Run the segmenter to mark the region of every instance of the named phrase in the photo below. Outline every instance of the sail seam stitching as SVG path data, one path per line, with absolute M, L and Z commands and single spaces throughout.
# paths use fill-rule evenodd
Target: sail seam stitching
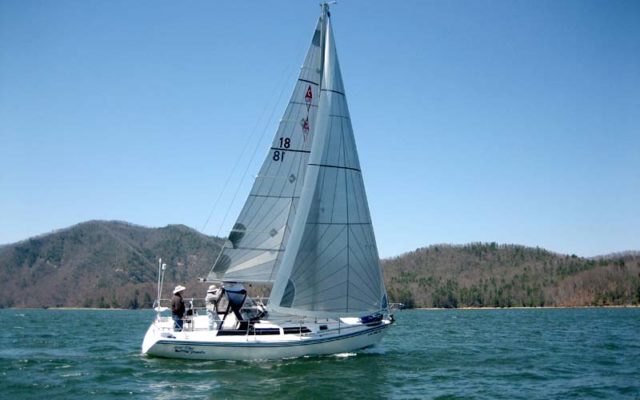
M 309 80 L 308 80 L 300 78 L 299 77 L 298 81 L 305 82 L 311 84 L 316 85 L 316 86 L 320 84 Z
M 274 251 L 278 252 L 283 251 L 282 249 L 264 248 L 243 247 L 236 247 L 235 249 L 245 250 L 260 251 Z
M 310 151 L 306 150 L 300 150 L 287 148 L 275 147 L 271 147 L 271 150 L 279 150 L 285 152 L 295 152 L 306 153 L 310 153 Z
M 361 223 L 355 222 L 307 222 L 308 225 L 371 225 L 371 222 L 359 222 Z
M 281 198 L 290 199 L 299 198 L 299 196 L 285 196 L 267 195 L 251 194 L 248 196 L 252 197 L 269 198 Z
M 354 171 L 361 172 L 361 170 L 357 168 L 342 166 L 326 164 L 322 164 L 310 163 L 307 165 L 311 166 L 315 166 L 331 168 L 335 168 L 352 170 Z
M 307 103 L 295 101 L 292 101 L 288 104 L 298 105 L 302 105 L 306 107 L 307 105 Z M 316 104 L 311 104 L 310 107 L 316 108 L 319 106 Z M 291 121 L 287 121 L 285 122 L 289 122 Z M 282 120 L 281 121 L 282 123 Z
M 321 91 L 326 91 L 331 92 L 342 95 L 343 96 L 345 96 L 345 93 L 335 90 L 331 89 L 321 89 Z

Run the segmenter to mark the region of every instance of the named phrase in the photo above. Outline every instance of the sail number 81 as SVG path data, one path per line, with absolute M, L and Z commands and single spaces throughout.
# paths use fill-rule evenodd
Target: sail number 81
M 273 161 L 283 161 L 285 153 L 284 151 L 276 150 L 273 153 L 273 158 L 272 156 Z

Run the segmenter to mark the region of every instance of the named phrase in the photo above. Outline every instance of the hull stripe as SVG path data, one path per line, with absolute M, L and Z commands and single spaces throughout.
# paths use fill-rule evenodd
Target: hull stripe
M 392 324 L 385 324 L 374 328 L 346 335 L 334 336 L 329 338 L 292 341 L 281 343 L 275 343 L 261 342 L 255 343 L 213 342 L 185 341 L 186 340 L 158 340 L 154 346 L 159 345 L 184 345 L 193 346 L 216 347 L 293 347 L 298 346 L 313 345 L 351 338 L 379 331 L 383 330 Z

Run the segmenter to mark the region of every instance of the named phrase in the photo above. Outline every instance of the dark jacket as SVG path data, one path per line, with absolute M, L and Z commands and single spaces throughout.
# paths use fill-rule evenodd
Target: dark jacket
M 185 306 L 181 295 L 179 293 L 174 295 L 172 299 L 172 314 L 181 317 L 184 315 L 185 311 Z

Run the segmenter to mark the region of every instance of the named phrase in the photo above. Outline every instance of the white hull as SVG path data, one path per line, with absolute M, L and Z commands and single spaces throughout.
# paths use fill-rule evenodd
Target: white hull
M 171 358 L 214 360 L 222 359 L 229 360 L 262 360 L 300 357 L 310 355 L 325 355 L 351 352 L 378 344 L 392 322 L 386 319 L 374 326 L 358 324 L 333 323 L 327 331 L 316 330 L 322 323 L 313 323 L 303 324 L 312 331 L 305 333 L 266 335 L 253 335 L 249 334 L 228 336 L 218 334 L 218 332 L 201 329 L 186 330 L 182 332 L 171 332 L 167 329 L 166 322 L 157 321 L 152 324 L 146 333 L 142 348 L 142 353 L 153 356 Z M 196 320 L 194 325 L 204 324 L 204 320 L 200 321 Z M 270 328 L 277 325 L 269 324 Z

